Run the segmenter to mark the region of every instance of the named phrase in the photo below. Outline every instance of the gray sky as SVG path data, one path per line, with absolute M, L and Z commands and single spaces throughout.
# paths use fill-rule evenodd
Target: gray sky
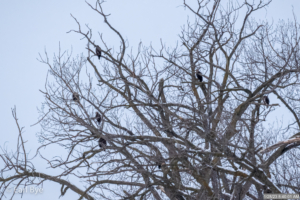
M 12 0 L 8 1 L 0 0 L 0 70 L 0 92 L 1 96 L 0 113 L 0 120 L 1 134 L 0 147 L 13 151 L 16 147 L 16 141 L 18 135 L 17 128 L 11 114 L 11 108 L 16 106 L 20 125 L 25 127 L 24 135 L 27 149 L 34 153 L 39 144 L 35 135 L 40 130 L 39 126 L 29 127 L 37 122 L 38 116 L 37 107 L 40 107 L 43 101 L 43 97 L 39 90 L 43 90 L 47 71 L 47 66 L 37 61 L 38 55 L 46 49 L 50 59 L 58 51 L 59 41 L 63 50 L 73 49 L 73 56 L 83 52 L 87 54 L 84 49 L 86 44 L 77 33 L 65 33 L 72 29 L 77 29 L 77 25 L 70 15 L 71 12 L 84 26 L 85 23 L 92 27 L 94 36 L 99 32 L 104 33 L 104 38 L 111 47 L 118 47 L 119 42 L 112 32 L 106 28 L 102 18 L 89 8 L 84 1 L 59 0 L 45 1 L 20 1 Z M 105 4 L 106 13 L 111 13 L 109 20 L 129 42 L 130 47 L 137 48 L 137 44 L 141 41 L 146 45 L 152 44 L 157 47 L 162 39 L 167 46 L 175 46 L 182 26 L 186 22 L 188 12 L 181 6 L 182 0 L 142 0 L 114 0 Z M 292 18 L 292 5 L 295 9 L 300 7 L 300 0 L 273 0 L 266 13 L 265 10 L 256 15 L 256 19 L 273 19 L 275 23 L 280 19 Z M 53 183 L 45 183 L 44 188 L 44 193 L 36 196 L 32 194 L 24 194 L 23 199 L 28 200 L 40 199 L 47 200 L 59 198 L 60 185 Z M 46 149 L 49 157 L 62 154 L 54 149 Z M 69 191 L 63 199 L 76 199 L 77 195 Z M 37 171 L 46 172 L 46 164 L 38 163 Z M 300 14 L 296 11 L 296 17 L 300 19 Z M 81 188 L 81 184 L 76 184 Z M 2 164 L 0 160 L 0 169 Z

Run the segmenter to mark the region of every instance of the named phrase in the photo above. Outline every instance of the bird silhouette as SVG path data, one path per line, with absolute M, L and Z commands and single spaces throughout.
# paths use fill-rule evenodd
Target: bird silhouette
M 197 71 L 196 75 L 199 81 L 202 82 L 203 80 L 203 79 L 202 75 L 200 71 Z
M 97 44 L 96 49 L 96 55 L 97 55 L 99 60 L 100 60 L 101 54 L 101 49 Z
M 74 92 L 72 96 L 72 100 L 76 102 L 79 102 L 80 98 L 79 94 L 75 92 Z
M 269 96 L 264 96 L 263 98 L 264 104 L 268 107 L 270 103 L 270 101 L 268 97 Z

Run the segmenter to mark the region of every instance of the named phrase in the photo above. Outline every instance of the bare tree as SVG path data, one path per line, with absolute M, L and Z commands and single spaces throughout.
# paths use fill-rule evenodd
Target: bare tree
M 41 155 L 40 149 L 52 145 L 58 144 L 68 149 L 67 156 L 57 159 L 42 155 L 51 168 L 57 168 L 61 171 L 55 177 L 35 171 L 33 160 L 28 158 L 20 128 L 19 142 L 16 154 L 10 155 L 6 152 L 0 156 L 5 166 L 1 171 L 1 199 L 5 194 L 5 190 L 12 184 L 22 185 L 39 184 L 48 179 L 62 185 L 61 197 L 69 190 L 79 194 L 79 199 L 166 199 L 177 200 L 216 199 L 263 199 L 264 192 L 281 193 L 299 193 L 300 184 L 299 159 L 299 140 L 290 140 L 271 147 L 262 155 L 260 150 L 283 140 L 299 137 L 300 122 L 299 63 L 299 25 L 296 19 L 288 22 L 281 21 L 276 25 L 254 20 L 251 16 L 258 11 L 267 7 L 272 2 L 262 0 L 228 1 L 222 5 L 220 0 L 210 1 L 198 0 L 195 8 L 183 0 L 183 6 L 195 16 L 195 21 L 187 23 L 180 35 L 180 45 L 172 49 L 161 43 L 161 49 L 139 45 L 136 54 L 129 50 L 129 43 L 109 21 L 109 15 L 104 12 L 102 6 L 103 2 L 98 0 L 94 5 L 86 4 L 102 18 L 105 23 L 120 39 L 120 47 L 109 49 L 109 41 L 105 41 L 99 32 L 99 37 L 92 34 L 93 30 L 88 26 L 83 27 L 75 17 L 78 27 L 74 32 L 86 38 L 88 58 L 81 56 L 74 58 L 66 52 L 60 52 L 51 63 L 48 56 L 41 56 L 39 60 L 49 66 L 49 74 L 44 91 L 45 99 L 39 122 L 42 128 L 39 138 L 42 144 L 35 155 Z M 279 105 L 285 108 L 292 118 L 287 122 L 267 126 Z M 80 187 L 65 180 L 67 176 L 76 176 L 85 184 Z M 274 104 L 275 97 L 280 100 L 280 104 Z M 78 95 L 75 102 L 74 94 Z

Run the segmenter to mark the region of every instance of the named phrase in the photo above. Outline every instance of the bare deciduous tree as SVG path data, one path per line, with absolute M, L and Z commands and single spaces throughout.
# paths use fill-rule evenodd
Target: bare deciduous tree
M 47 179 L 62 185 L 61 196 L 70 190 L 78 194 L 80 199 L 169 199 L 173 200 L 220 199 L 228 200 L 237 199 L 263 199 L 263 192 L 282 193 L 299 193 L 300 184 L 299 159 L 299 140 L 290 140 L 271 147 L 263 155 L 260 150 L 283 140 L 300 136 L 299 105 L 300 101 L 299 86 L 299 25 L 296 20 L 285 22 L 281 21 L 275 26 L 262 21 L 258 22 L 252 18 L 253 14 L 269 5 L 272 1 L 230 1 L 221 5 L 221 0 L 209 1 L 198 1 L 195 8 L 183 0 L 183 6 L 195 16 L 195 21 L 187 23 L 180 35 L 180 45 L 174 48 L 168 48 L 162 43 L 160 49 L 139 45 L 137 53 L 129 52 L 129 44 L 118 30 L 109 22 L 109 18 L 102 8 L 103 1 L 97 1 L 95 5 L 87 4 L 93 11 L 98 13 L 108 27 L 119 37 L 121 47 L 110 49 L 110 41 L 105 41 L 101 34 L 94 36 L 92 28 L 88 26 L 83 27 L 74 16 L 79 28 L 70 31 L 81 35 L 87 42 L 87 58 L 82 56 L 74 58 L 61 50 L 51 63 L 48 56 L 41 56 L 39 60 L 49 66 L 49 74 L 44 91 L 45 100 L 39 122 L 42 128 L 39 138 L 42 143 L 36 154 L 41 154 L 40 149 L 52 145 L 59 144 L 67 149 L 67 156 L 58 158 L 42 155 L 52 169 L 58 168 L 58 175 L 52 176 L 35 171 L 33 160 L 28 158 L 22 135 L 22 129 L 19 127 L 19 142 L 16 154 L 11 155 L 4 151 L 1 158 L 5 166 L 1 171 L 1 199 L 10 185 L 23 185 L 40 184 Z M 268 127 L 268 120 L 274 121 L 273 115 L 280 104 L 292 118 L 287 122 Z M 82 186 L 66 181 L 66 176 L 75 176 L 85 183 Z M 202 78 L 201 82 L 196 75 L 198 69 Z M 281 103 L 273 104 L 275 96 Z M 77 92 L 78 100 L 72 100 Z M 266 96 L 271 100 L 267 106 Z M 102 59 L 97 59 L 100 50 Z M 15 109 L 13 115 L 17 122 Z

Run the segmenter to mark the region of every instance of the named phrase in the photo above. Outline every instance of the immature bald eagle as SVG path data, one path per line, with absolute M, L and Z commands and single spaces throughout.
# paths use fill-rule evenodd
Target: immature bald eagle
M 102 138 L 100 138 L 98 142 L 100 148 L 103 148 L 101 147 L 105 148 L 107 143 L 106 144 L 106 140 Z M 104 148 L 104 150 L 105 150 L 105 149 Z
M 96 46 L 96 55 L 97 55 L 99 60 L 100 60 L 101 54 L 101 49 L 97 44 Z
M 263 99 L 265 105 L 267 105 L 267 108 L 270 103 L 270 101 L 268 97 L 269 96 L 264 96 Z
M 80 97 L 78 93 L 74 92 L 72 96 L 72 100 L 76 102 L 79 102 Z
M 97 111 L 96 114 L 95 118 L 99 125 L 101 122 L 101 116 Z
M 196 75 L 199 81 L 202 82 L 203 80 L 203 79 L 202 75 L 200 71 L 197 71 Z

